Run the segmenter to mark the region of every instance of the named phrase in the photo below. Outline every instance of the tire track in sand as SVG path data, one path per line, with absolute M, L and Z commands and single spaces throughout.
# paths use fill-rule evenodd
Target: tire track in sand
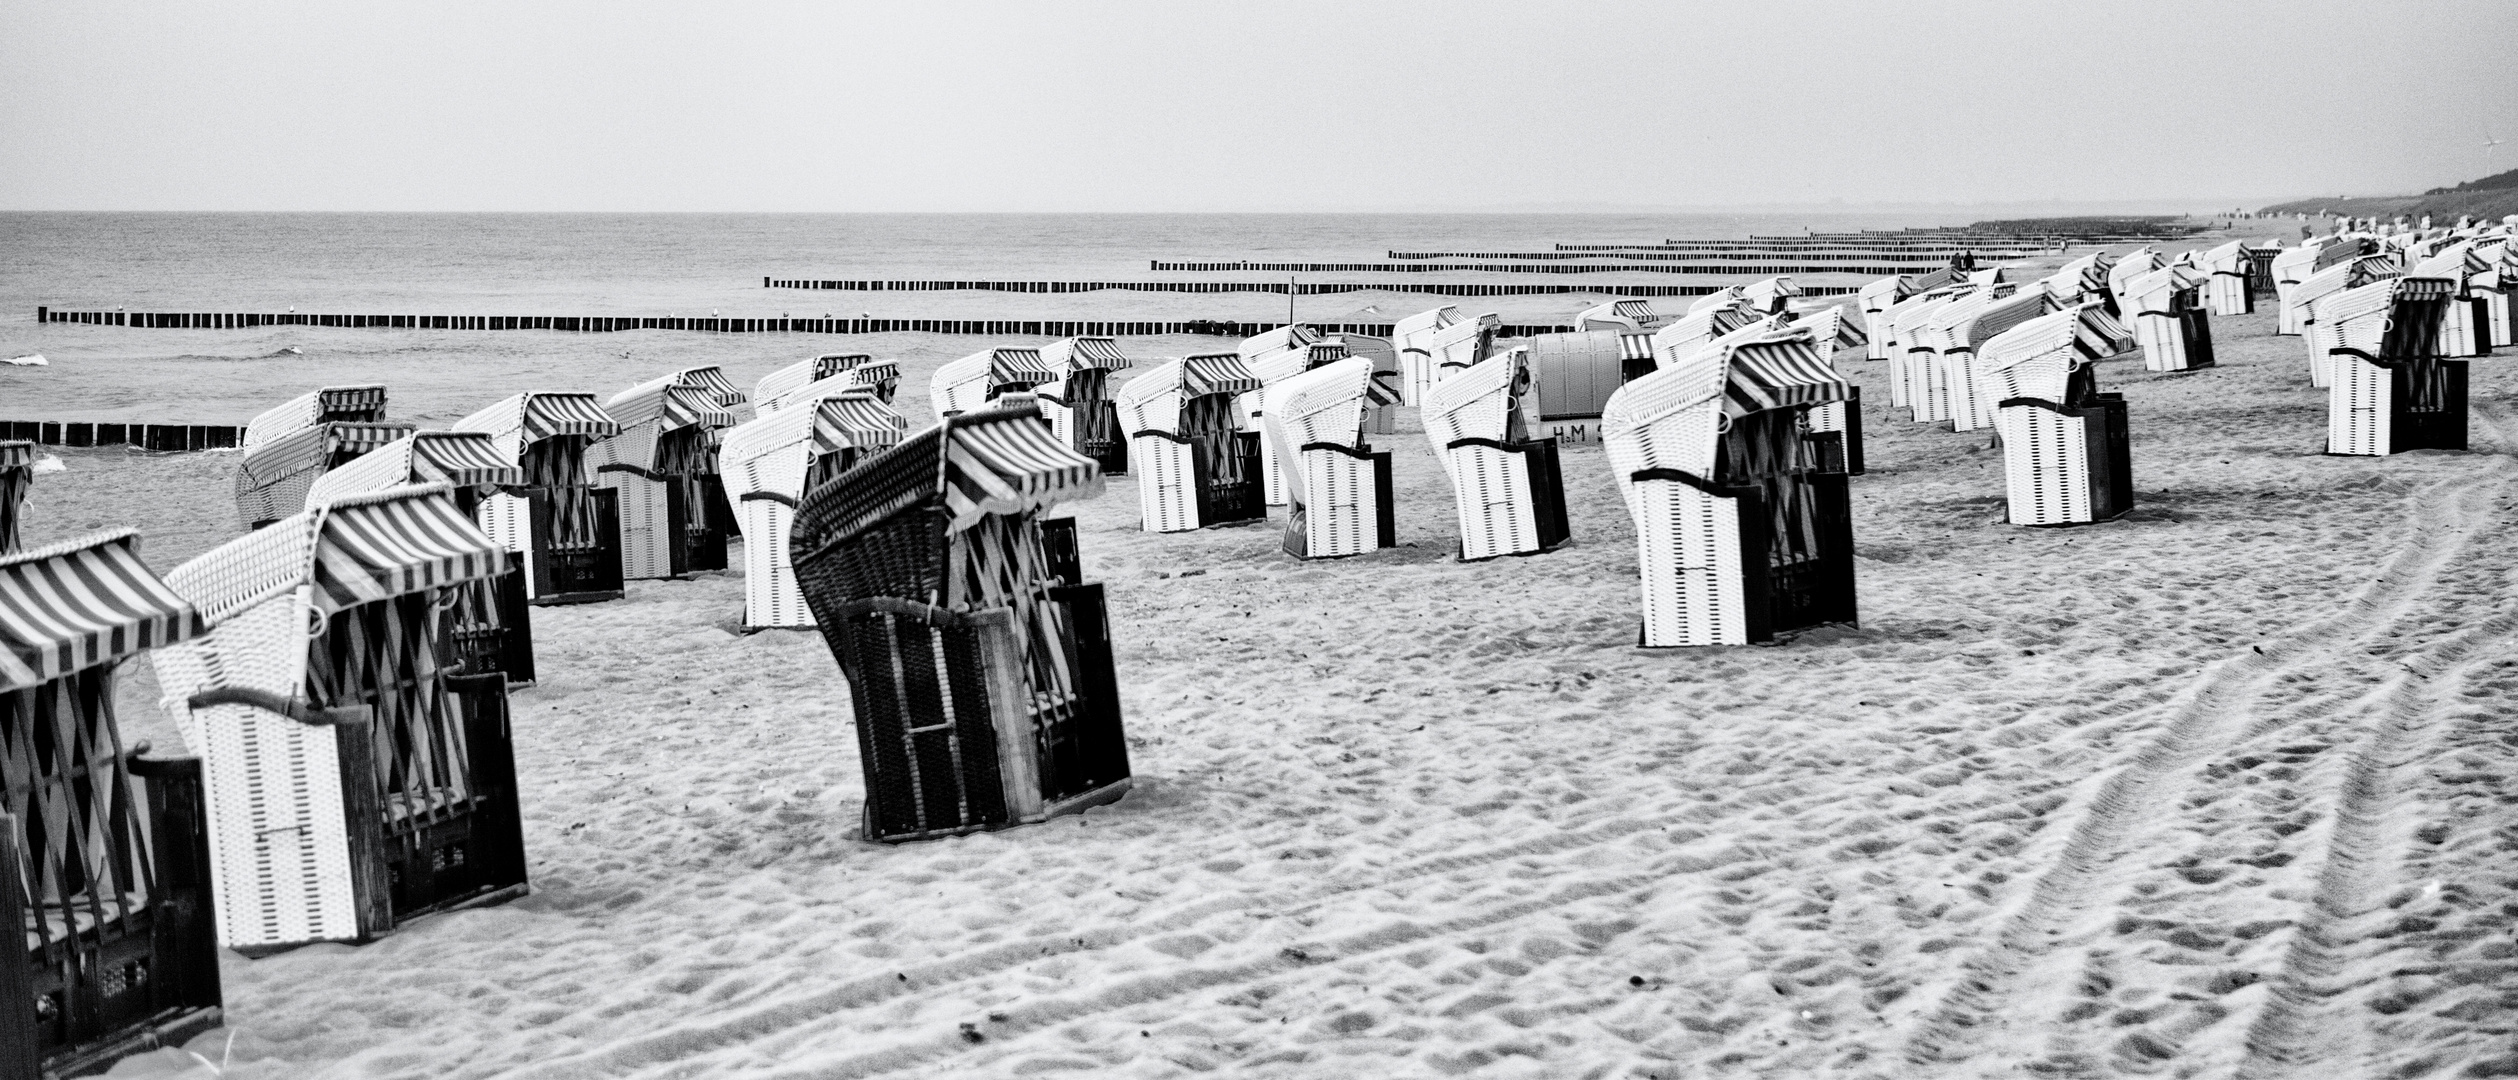
M 2510 470 L 2499 460 L 2483 475 L 2440 482 L 2416 493 L 2404 543 L 2377 574 L 2332 615 L 2205 670 L 2154 739 L 2097 788 L 2055 860 L 2001 925 L 1990 945 L 1973 954 L 1909 1040 L 1904 1057 L 1919 1066 L 1960 1059 L 2012 999 L 2007 987 L 2079 918 L 2104 874 L 2152 816 L 2175 803 L 2163 789 L 2177 782 L 2179 773 L 2225 745 L 2233 731 L 2250 731 L 2259 725 L 2247 720 L 2268 683 L 2285 673 L 2323 667 L 2328 658 L 2377 633 L 2437 587 L 2442 571 L 2468 547 L 2508 485 Z

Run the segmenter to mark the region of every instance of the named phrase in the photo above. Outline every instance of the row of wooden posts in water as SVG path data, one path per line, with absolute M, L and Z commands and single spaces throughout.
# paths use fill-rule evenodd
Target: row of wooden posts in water
M 1221 320 L 965 320 L 943 319 L 548 316 L 472 316 L 284 313 L 75 311 L 38 307 L 38 322 L 169 329 L 245 329 L 274 326 L 395 329 L 532 330 L 591 333 L 662 330 L 720 333 L 788 333 L 833 334 L 921 333 L 998 336 L 1248 336 L 1285 327 L 1281 322 Z M 1308 324 L 1332 333 L 1389 334 L 1391 324 Z M 1500 328 L 1504 337 L 1561 331 L 1562 325 L 1516 325 Z
M 1111 282 L 1000 280 L 874 280 L 763 278 L 764 288 L 834 291 L 977 291 L 1040 294 L 1064 294 L 1109 291 L 1203 294 L 1250 292 L 1300 296 L 1340 295 L 1358 292 L 1399 292 L 1462 297 L 1488 297 L 1586 294 L 1640 298 L 1707 296 L 1724 290 L 1722 285 L 1639 285 L 1491 283 L 1250 282 L 1154 281 Z M 1851 295 L 1853 286 L 1809 286 L 1811 295 Z M 1259 324 L 1250 331 L 1255 334 L 1279 327 Z M 1390 327 L 1382 326 L 1377 336 L 1386 336 Z M 1191 325 L 1227 325 L 1210 322 Z

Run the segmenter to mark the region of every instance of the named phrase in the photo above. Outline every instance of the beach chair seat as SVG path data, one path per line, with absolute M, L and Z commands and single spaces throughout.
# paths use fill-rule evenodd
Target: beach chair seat
M 2401 276 L 2376 280 L 2344 291 L 2320 306 L 2320 319 L 2333 327 L 2333 380 L 2329 390 L 2328 454 L 2381 456 L 2419 449 L 2466 449 L 2468 445 L 2467 360 L 2438 356 L 2439 330 L 2456 298 L 2456 283 L 2448 278 Z
M 0 556 L 16 551 L 22 546 L 21 518 L 28 491 L 33 481 L 33 468 L 38 456 L 37 444 L 29 440 L 0 440 Z
M 1109 374 L 1132 366 L 1112 337 L 1069 337 L 1041 347 L 1040 356 L 1057 378 L 1033 387 L 1031 392 L 1056 435 L 1083 455 L 1097 460 L 1105 476 L 1125 475 L 1128 470 L 1128 440 L 1118 426 L 1116 405 L 1109 399 Z
M 484 499 L 524 485 L 524 472 L 486 432 L 418 431 L 377 448 L 318 479 L 309 490 L 302 509 L 313 509 L 342 497 L 416 484 L 447 483 L 459 513 L 477 521 Z M 452 588 L 452 602 L 444 622 L 446 654 L 459 675 L 503 674 L 510 686 L 536 682 L 523 557 L 511 552 L 504 568 L 496 575 Z
M 726 569 L 731 510 L 715 507 L 726 499 L 717 467 L 717 434 L 738 421 L 710 387 L 685 380 L 681 372 L 636 385 L 605 402 L 604 411 L 620 425 L 619 433 L 588 445 L 585 462 L 594 484 L 618 492 L 621 567 L 624 580 L 673 579 L 701 571 Z
M 1100 492 L 1098 466 L 1055 438 L 1028 395 L 1008 395 L 986 408 L 957 415 L 874 454 L 806 494 L 796 516 L 790 551 L 800 588 L 849 686 L 866 787 L 864 834 L 891 843 L 1040 821 L 1121 798 L 1131 781 L 1102 585 L 1080 581 L 1071 523 L 1040 522 L 1041 510 Z
M 1850 506 L 1841 450 L 1832 434 L 1811 434 L 1804 423 L 1810 406 L 1845 399 L 1845 388 L 1807 327 L 1785 327 L 1749 341 L 1705 349 L 1622 387 L 1602 417 L 1608 460 L 1636 527 L 1643 598 L 1639 645 L 1652 648 L 1770 641 L 1776 633 L 1856 618 Z
M 122 1057 L 182 1042 L 221 1023 L 222 997 L 214 910 L 200 763 L 196 758 L 143 756 L 148 744 L 126 747 L 115 713 L 116 671 L 123 661 L 197 637 L 204 631 L 199 615 L 140 560 L 136 531 L 120 530 L 0 556 L 0 753 L 9 767 L 0 770 L 0 926 L 20 928 L 22 947 L 0 954 L 0 984 L 20 1015 L 0 1042 L 0 1076 L 33 1079 L 101 1073 Z
M 861 459 L 899 442 L 906 432 L 908 420 L 881 400 L 875 388 L 848 381 L 843 374 L 793 391 L 776 411 L 736 426 L 726 433 L 720 453 L 720 472 L 735 503 L 744 540 L 745 626 L 752 629 L 812 627 L 813 617 L 796 582 L 790 558 L 794 516 L 803 497 L 814 487 L 831 481 Z
M 527 603 L 539 606 L 599 602 L 623 597 L 619 515 L 620 492 L 615 487 L 593 485 L 587 466 L 588 447 L 618 434 L 622 428 L 590 393 L 530 392 L 507 398 L 453 423 L 452 430 L 488 433 L 501 460 L 515 462 L 524 483 L 481 497 L 474 519 L 486 535 L 521 558 Z
M 1290 377 L 1269 388 L 1262 435 L 1273 444 L 1290 502 L 1283 549 L 1299 558 L 1339 558 L 1395 545 L 1395 504 L 1392 497 L 1390 453 L 1374 451 L 1361 434 L 1363 410 L 1386 392 L 1374 379 L 1371 360 L 1351 357 Z
M 2189 266 L 2169 265 L 2132 277 L 2122 284 L 2136 337 L 2143 351 L 2146 370 L 2161 372 L 2193 370 L 2214 365 L 2208 310 L 2202 302 L 2202 291 L 2210 276 Z
M 203 767 L 220 944 L 250 954 L 318 941 L 364 942 L 428 914 L 514 898 L 528 889 L 504 677 L 459 674 L 438 656 L 448 589 L 494 576 L 508 564 L 508 554 L 456 508 L 448 485 L 429 483 L 343 496 L 209 551 L 169 573 L 166 584 L 200 613 L 207 632 L 153 655 L 164 706 Z
M 1423 412 L 1427 437 L 1454 486 L 1462 561 L 1475 561 L 1509 555 L 1532 555 L 1555 549 L 1571 537 L 1555 439 L 1529 440 L 1523 391 L 1532 383 L 1527 367 L 1532 349 L 1518 346 L 1458 374 L 1430 390 Z
M 1980 399 L 1993 401 L 2004 457 L 2009 522 L 2021 525 L 2066 525 L 2113 519 L 2132 507 L 2127 411 L 2121 395 L 2096 392 L 2094 362 L 2132 347 L 2131 333 L 2094 300 L 2077 307 L 2034 317 L 1986 340 L 1977 351 L 1974 373 Z
M 1130 459 L 1138 484 L 1143 532 L 1178 532 L 1266 518 L 1267 514 L 1260 468 L 1260 434 L 1244 431 L 1236 399 L 1264 386 L 1236 353 L 1213 353 L 1159 363 L 1122 385 L 1113 396 L 1121 426 L 1131 440 Z
M 930 405 L 940 419 L 980 408 L 1003 394 L 1027 390 L 1057 378 L 1036 347 L 999 346 L 943 364 L 930 378 Z
M 2208 250 L 2198 259 L 2199 266 L 2208 276 L 2203 285 L 2204 301 L 2211 314 L 2225 316 L 2251 314 L 2254 310 L 2254 293 L 2251 284 L 2253 262 L 2244 241 L 2231 241 Z

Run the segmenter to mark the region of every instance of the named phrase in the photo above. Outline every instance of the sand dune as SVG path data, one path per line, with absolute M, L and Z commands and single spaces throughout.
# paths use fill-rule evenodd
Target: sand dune
M 1396 436 L 1401 548 L 1311 565 L 1278 553 L 1277 525 L 1158 537 L 1135 531 L 1133 479 L 1077 508 L 1089 577 L 1108 582 L 1138 786 L 1122 803 L 1034 828 L 893 848 L 853 840 L 862 796 L 844 684 L 816 635 L 729 633 L 741 605 L 734 576 L 633 585 L 627 602 L 535 613 L 543 683 L 513 696 L 535 895 L 505 907 L 436 918 L 366 948 L 323 946 L 224 966 L 231 1025 L 192 1044 L 214 1060 L 233 1033 L 233 1077 L 1171 1076 L 1227 1068 L 1297 1076 L 2485 1075 L 2518 1069 L 2506 1036 L 2518 968 L 2511 932 L 2518 748 L 2501 715 L 2518 678 L 2516 379 L 2495 359 L 2474 365 L 2476 453 L 2322 458 L 2324 394 L 2306 386 L 2304 348 L 2261 315 L 2215 320 L 2221 368 L 2150 376 L 2130 357 L 2102 369 L 2131 402 L 2138 508 L 2121 522 L 2051 531 L 2001 525 L 2001 460 L 1988 441 L 1889 418 L 1882 365 L 1840 360 L 1864 384 L 1872 473 L 1853 482 L 1863 622 L 1762 648 L 1638 651 L 1634 541 L 1596 446 L 1565 453 L 1575 544 L 1549 556 L 1458 564 L 1447 485 L 1419 433 Z M 75 451 L 35 489 L 30 539 L 135 522 L 163 567 L 232 533 L 225 459 Z M 176 1072 L 172 1053 L 124 1063 L 121 1077 Z M 162 719 L 128 710 L 125 724 L 174 742 Z

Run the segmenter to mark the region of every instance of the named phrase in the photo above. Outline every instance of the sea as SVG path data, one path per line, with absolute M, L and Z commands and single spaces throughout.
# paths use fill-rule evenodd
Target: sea
M 1926 212 L 1706 214 L 863 214 L 3 213 L 0 217 L 0 355 L 0 377 L 0 419 L 239 425 L 270 406 L 320 385 L 386 384 L 394 418 L 441 426 L 518 391 L 564 389 L 609 394 L 679 367 L 718 363 L 741 385 L 820 351 L 865 351 L 903 362 L 905 409 L 921 400 L 931 367 L 991 346 L 1039 341 L 914 333 L 729 335 L 653 330 L 600 333 L 279 327 L 183 330 L 37 323 L 35 309 L 457 315 L 871 316 L 881 318 L 1383 322 L 1451 301 L 1398 289 L 1294 299 L 1278 294 L 839 292 L 763 288 L 763 278 L 1008 280 L 1533 281 L 1566 285 L 1570 277 L 1467 272 L 1421 275 L 1152 272 L 1152 261 L 1379 262 L 1395 251 L 1469 252 L 1546 251 L 1556 246 L 1964 224 L 1999 212 L 1961 207 Z M 1519 322 L 1561 318 L 1600 299 L 1595 293 L 1466 301 Z M 1217 339 L 1182 335 L 1122 341 L 1130 356 L 1150 359 L 1224 347 Z M 1668 274 L 1579 275 L 1582 282 L 1672 284 Z

